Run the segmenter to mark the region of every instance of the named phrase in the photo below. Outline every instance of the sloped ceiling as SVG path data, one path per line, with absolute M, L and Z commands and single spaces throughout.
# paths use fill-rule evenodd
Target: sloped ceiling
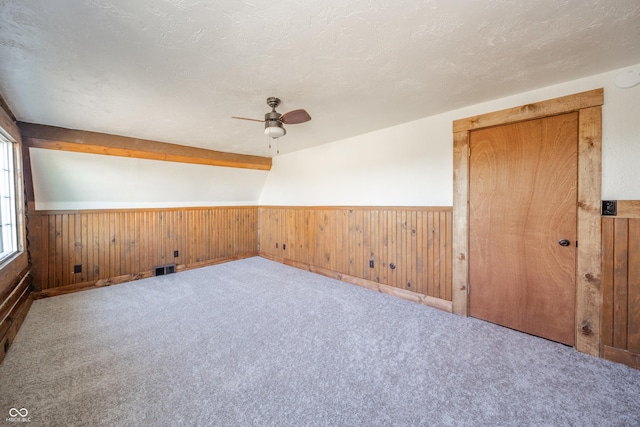
M 232 114 L 261 119 L 268 110 L 266 97 L 277 96 L 283 100 L 279 112 L 303 107 L 314 117 L 310 123 L 287 126 L 288 134 L 280 140 L 280 152 L 289 152 L 349 137 L 457 108 L 585 76 L 640 63 L 640 2 L 636 0 L 367 0 L 209 1 L 187 0 L 0 0 L 0 92 L 18 120 L 22 121 L 183 144 L 224 151 L 268 156 L 275 155 L 262 131 L 262 124 L 231 119 Z

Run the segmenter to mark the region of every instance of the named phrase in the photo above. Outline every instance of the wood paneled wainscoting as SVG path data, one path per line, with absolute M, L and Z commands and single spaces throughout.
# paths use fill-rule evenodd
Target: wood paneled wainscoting
M 0 276 L 0 364 L 3 360 L 24 320 L 30 308 L 32 302 L 30 282 L 31 276 L 29 267 L 27 263 L 27 256 L 26 252 L 22 252 L 9 266 L 5 265 Z
M 602 339 L 601 356 L 607 359 L 622 363 L 640 369 L 640 201 L 618 201 L 618 217 L 602 217 L 603 278 Z
M 29 237 L 33 267 L 33 285 L 36 297 L 50 296 L 82 289 L 109 285 L 151 276 L 157 266 L 176 264 L 176 271 L 257 255 L 258 210 L 256 206 L 237 207 L 213 207 L 191 208 L 66 211 L 35 211 L 29 213 Z
M 259 207 L 259 252 L 261 256 L 348 282 L 438 308 L 451 312 L 452 208 L 446 207 Z

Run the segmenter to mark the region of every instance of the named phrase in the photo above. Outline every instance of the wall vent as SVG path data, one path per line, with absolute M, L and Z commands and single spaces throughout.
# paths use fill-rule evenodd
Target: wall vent
M 169 264 L 171 265 L 167 265 L 156 267 L 154 269 L 154 276 L 158 276 L 175 273 L 176 271 L 176 265 L 174 264 Z

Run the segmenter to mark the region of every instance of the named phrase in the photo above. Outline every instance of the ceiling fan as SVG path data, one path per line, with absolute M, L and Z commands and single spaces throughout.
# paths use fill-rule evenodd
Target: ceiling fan
M 269 97 L 267 100 L 267 105 L 272 108 L 272 111 L 265 114 L 264 120 L 254 119 L 249 118 L 232 116 L 235 119 L 247 120 L 261 122 L 265 122 L 265 135 L 272 139 L 276 139 L 285 135 L 286 134 L 286 130 L 283 125 L 286 124 L 299 124 L 311 120 L 311 117 L 306 110 L 302 109 L 293 110 L 283 114 L 278 113 L 275 109 L 280 104 L 281 100 L 275 97 Z

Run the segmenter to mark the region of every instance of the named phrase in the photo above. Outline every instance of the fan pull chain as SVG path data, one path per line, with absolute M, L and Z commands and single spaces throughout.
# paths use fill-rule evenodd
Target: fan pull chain
M 276 139 L 276 144 L 277 154 L 279 154 L 279 138 L 272 138 L 267 136 L 267 138 L 269 141 L 269 149 L 272 149 L 272 139 Z

